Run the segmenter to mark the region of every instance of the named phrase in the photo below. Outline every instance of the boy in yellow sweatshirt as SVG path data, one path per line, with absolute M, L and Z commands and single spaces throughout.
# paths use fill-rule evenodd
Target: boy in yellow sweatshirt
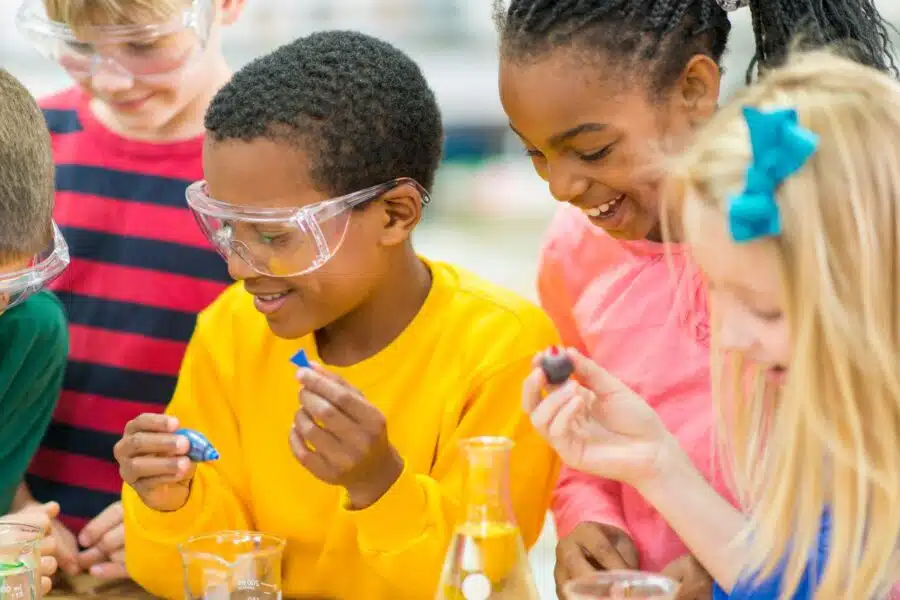
M 461 503 L 465 464 L 458 442 L 471 436 L 505 436 L 514 440 L 511 495 L 514 512 L 527 546 L 536 542 L 556 477 L 556 461 L 519 408 L 521 386 L 536 353 L 557 341 L 552 323 L 536 306 L 453 265 L 429 261 L 415 254 L 409 236 L 422 215 L 440 158 L 443 134 L 438 105 L 417 64 L 388 43 L 354 32 L 322 32 L 303 38 L 247 65 L 215 97 L 206 116 L 205 180 L 189 188 L 188 201 L 202 229 L 222 253 L 237 283 L 200 316 L 167 415 L 143 415 L 129 423 L 115 450 L 126 484 L 123 494 L 129 575 L 156 595 L 175 598 L 184 594 L 178 544 L 191 536 L 229 529 L 266 531 L 286 539 L 283 592 L 286 597 L 323 596 L 337 599 L 398 600 L 432 598 Z M 179 426 L 200 430 L 217 447 L 220 459 L 198 465 L 187 459 L 188 439 L 174 433 Z M 314 366 L 297 370 L 289 359 L 303 348 Z

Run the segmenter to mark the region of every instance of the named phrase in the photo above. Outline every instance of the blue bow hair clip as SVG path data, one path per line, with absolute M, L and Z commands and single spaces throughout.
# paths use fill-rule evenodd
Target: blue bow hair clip
M 743 107 L 743 114 L 749 130 L 752 152 L 752 160 L 747 170 L 744 191 L 729 198 L 728 221 L 731 235 L 735 242 L 745 242 L 781 234 L 781 219 L 775 196 L 777 188 L 804 165 L 818 148 L 819 136 L 798 124 L 798 115 L 795 109 L 781 109 L 769 111 L 762 111 L 752 107 Z

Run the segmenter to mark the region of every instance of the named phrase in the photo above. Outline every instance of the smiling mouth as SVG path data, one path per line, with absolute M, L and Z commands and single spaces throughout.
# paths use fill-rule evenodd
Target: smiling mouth
M 604 219 L 609 218 L 615 215 L 625 198 L 625 194 L 623 193 L 612 200 L 593 208 L 583 209 L 584 214 L 593 219 Z
M 265 302 L 273 302 L 278 300 L 286 296 L 291 292 L 288 291 L 275 294 L 254 294 L 256 297 Z
M 254 305 L 257 310 L 265 315 L 270 316 L 276 313 L 285 306 L 288 296 L 290 296 L 293 290 L 288 290 L 283 292 L 271 294 L 265 294 L 253 293 L 254 299 Z
M 144 96 L 128 99 L 110 99 L 106 101 L 113 106 L 120 107 L 130 107 L 139 105 L 143 103 L 150 98 L 153 94 L 148 94 Z

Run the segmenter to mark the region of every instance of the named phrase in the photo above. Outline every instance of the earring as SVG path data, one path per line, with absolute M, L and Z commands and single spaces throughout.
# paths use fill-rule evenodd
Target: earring
M 717 2 L 722 9 L 728 12 L 731 12 L 739 9 L 740 8 L 745 7 L 749 4 L 749 0 L 717 0 Z

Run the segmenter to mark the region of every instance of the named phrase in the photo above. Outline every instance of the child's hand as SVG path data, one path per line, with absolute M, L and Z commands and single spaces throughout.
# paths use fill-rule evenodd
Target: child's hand
M 26 502 L 19 511 L 12 513 L 7 517 L 13 520 L 18 519 L 21 523 L 23 518 L 37 518 L 39 522 L 26 521 L 28 523 L 45 529 L 42 523 L 43 519 L 42 515 L 46 515 L 49 519 L 49 526 L 46 533 L 48 539 L 52 540 L 53 554 L 55 562 L 54 572 L 58 568 L 71 575 L 77 575 L 81 570 L 78 563 L 77 557 L 79 550 L 77 541 L 74 535 L 57 517 L 59 513 L 59 506 L 57 502 L 39 503 L 26 491 Z
M 42 595 L 48 594 L 52 587 L 52 579 L 57 570 L 58 563 L 55 557 L 57 551 L 55 539 L 52 535 L 47 535 L 60 510 L 59 504 L 55 502 L 50 502 L 43 504 L 33 503 L 16 512 L 4 516 L 0 521 L 30 525 L 39 529 L 45 534 L 40 543 L 40 571 Z
M 187 456 L 190 442 L 183 436 L 173 434 L 178 428 L 178 420 L 171 416 L 149 413 L 144 413 L 126 424 L 124 435 L 114 448 L 114 455 L 119 464 L 122 477 L 139 495 L 145 504 L 152 509 L 163 512 L 176 510 L 186 504 L 190 491 L 190 482 L 197 468 Z
M 570 533 L 559 540 L 556 549 L 556 565 L 554 571 L 554 576 L 557 588 L 557 596 L 564 598 L 563 587 L 566 582 L 586 576 L 598 571 L 609 570 L 636 570 L 639 566 L 637 549 L 631 539 L 618 528 L 593 522 L 581 522 Z
M 79 547 L 75 536 L 62 522 L 57 519 L 53 519 L 50 525 L 50 535 L 54 541 L 55 554 L 59 567 L 69 575 L 76 575 L 81 572 L 81 568 L 78 562 L 78 558 Z
M 40 554 L 41 554 L 39 571 L 41 580 L 41 584 L 42 596 L 47 594 L 51 591 L 52 587 L 53 578 L 57 571 L 58 563 L 55 557 L 56 547 L 55 537 L 47 536 L 42 539 L 40 545 Z
M 124 545 L 124 514 L 121 500 L 113 503 L 88 523 L 81 531 L 78 538 L 80 546 L 86 549 L 78 554 L 78 561 L 81 568 L 89 572 L 93 577 L 103 580 L 116 580 L 128 578 L 125 566 Z
M 672 579 L 680 584 L 675 600 L 711 600 L 713 596 L 713 580 L 702 565 L 691 555 L 685 555 L 669 564 L 663 571 L 663 575 Z
M 536 359 L 535 370 L 526 378 L 523 388 L 523 405 L 538 432 L 547 439 L 568 466 L 594 475 L 627 483 L 637 488 L 660 473 L 659 459 L 674 442 L 656 413 L 643 399 L 606 371 L 573 349 L 567 349 L 575 369 L 571 380 L 545 395 L 546 381 Z
M 388 440 L 385 416 L 358 391 L 337 375 L 328 372 L 317 365 L 299 370 L 298 377 L 303 386 L 299 394 L 300 408 L 295 415 L 290 441 L 291 448 L 298 461 L 317 478 L 327 483 L 342 486 L 347 490 L 353 509 L 362 509 L 374 503 L 393 485 L 403 468 L 403 461 Z

